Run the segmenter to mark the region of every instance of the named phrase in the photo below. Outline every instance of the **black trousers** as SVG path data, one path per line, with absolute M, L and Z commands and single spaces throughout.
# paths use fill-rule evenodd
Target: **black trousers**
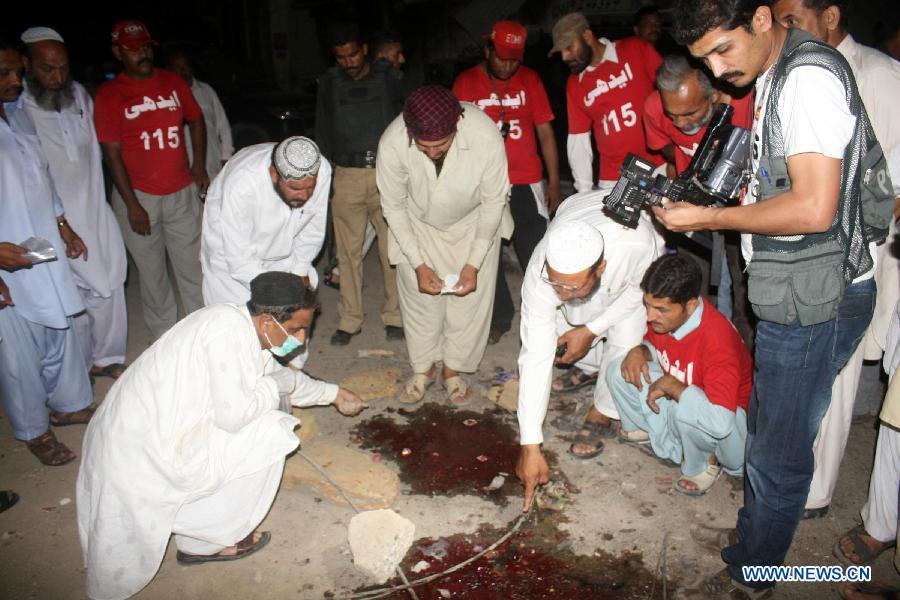
M 520 266 L 524 273 L 536 245 L 542 240 L 547 228 L 547 220 L 537 212 L 536 200 L 530 185 L 524 184 L 516 184 L 511 187 L 510 207 L 515 227 L 511 241 Z M 510 331 L 515 309 L 501 260 L 498 266 L 491 329 L 505 332 Z

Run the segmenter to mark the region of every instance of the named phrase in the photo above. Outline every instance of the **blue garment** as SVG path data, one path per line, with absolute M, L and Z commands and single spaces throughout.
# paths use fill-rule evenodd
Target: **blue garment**
M 48 240 L 58 253 L 60 259 L 11 272 L 3 271 L 0 276 L 9 288 L 15 306 L 10 308 L 31 322 L 57 329 L 68 328 L 67 317 L 85 310 L 65 255 L 66 248 L 59 234 L 55 216 L 63 214 L 62 204 L 56 192 L 33 124 L 23 107 L 21 96 L 18 102 L 3 105 L 9 122 L 0 119 L 0 242 L 20 243 L 33 235 Z
M 738 515 L 736 544 L 723 549 L 722 557 L 732 578 L 746 585 L 761 589 L 772 586 L 773 582 L 748 582 L 743 579 L 741 567 L 756 565 L 782 565 L 805 506 L 814 468 L 813 443 L 830 401 L 832 384 L 838 372 L 850 358 L 871 320 L 875 298 L 875 280 L 869 279 L 847 287 L 839 305 L 836 319 L 805 327 L 796 322 L 787 326 L 761 320 L 757 326 L 754 383 L 749 407 L 744 504 Z

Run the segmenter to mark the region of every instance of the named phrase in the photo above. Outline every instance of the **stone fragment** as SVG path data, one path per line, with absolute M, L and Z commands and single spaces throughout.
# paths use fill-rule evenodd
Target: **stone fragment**
M 398 387 L 397 383 L 402 373 L 401 369 L 397 368 L 384 368 L 364 371 L 350 375 L 342 380 L 338 385 L 356 394 L 365 402 L 394 396 L 397 392 Z
M 382 509 L 363 512 L 355 515 L 350 521 L 348 534 L 350 546 L 353 556 L 354 564 L 380 584 L 392 577 L 396 568 L 400 563 L 412 544 L 415 534 L 415 524 L 389 509 Z
M 491 386 L 486 393 L 487 399 L 494 403 L 511 412 L 517 412 L 518 401 L 519 379 L 510 379 L 508 380 Z
M 326 471 L 329 475 L 354 501 L 360 509 L 372 509 L 388 507 L 393 503 L 400 491 L 400 482 L 396 473 L 384 463 L 373 462 L 368 454 L 321 439 L 301 450 Z M 315 491 L 335 502 L 342 504 L 346 503 L 341 493 L 302 457 L 296 454 L 286 461 L 283 479 L 283 487 L 289 491 L 300 486 L 309 486 Z
M 419 573 L 427 569 L 431 566 L 429 562 L 424 560 L 421 560 L 411 567 L 411 571 L 414 573 Z

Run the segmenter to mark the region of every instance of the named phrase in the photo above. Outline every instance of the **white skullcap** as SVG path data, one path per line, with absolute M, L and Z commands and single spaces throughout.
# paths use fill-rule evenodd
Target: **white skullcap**
M 296 180 L 316 176 L 320 165 L 320 153 L 316 144 L 308 138 L 301 136 L 294 136 L 286 139 L 277 145 L 273 155 L 273 163 L 277 172 L 283 179 Z
M 48 27 L 34 27 L 27 29 L 21 34 L 20 38 L 22 42 L 28 44 L 50 40 L 64 43 L 64 40 L 60 34 L 53 29 Z
M 604 250 L 604 240 L 602 235 L 596 228 L 580 221 L 562 223 L 549 229 L 546 253 L 546 263 L 555 271 L 562 274 L 573 274 L 578 273 L 594 265 L 602 257 Z

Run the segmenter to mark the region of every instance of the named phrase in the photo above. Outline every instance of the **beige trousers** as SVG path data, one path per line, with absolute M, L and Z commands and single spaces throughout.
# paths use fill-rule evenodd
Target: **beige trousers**
M 340 295 L 338 307 L 339 319 L 338 329 L 352 333 L 358 331 L 364 321 L 364 311 L 362 295 L 363 253 L 367 224 L 371 223 L 375 228 L 384 284 L 384 292 L 381 318 L 384 326 L 402 326 L 398 300 L 396 272 L 389 262 L 387 252 L 388 234 L 387 225 L 383 217 L 374 169 L 335 167 L 333 181 L 334 194 L 331 205 L 338 264 L 340 271 Z
M 451 370 L 470 373 L 477 370 L 486 348 L 496 286 L 496 274 L 499 263 L 500 241 L 498 237 L 490 248 L 478 273 L 476 291 L 462 297 L 449 294 L 434 296 L 420 292 L 414 266 L 402 261 L 397 266 L 397 281 L 410 363 L 415 374 L 427 372 L 432 364 L 439 362 Z M 468 227 L 470 234 L 452 244 L 447 243 L 448 235 L 432 229 L 432 238 L 418 231 L 419 245 L 427 263 L 440 278 L 459 273 L 464 265 L 474 227 Z M 416 228 L 428 227 L 420 224 Z
M 139 235 L 132 230 L 125 205 L 117 190 L 113 191 L 111 202 L 122 232 L 125 244 L 138 269 L 141 296 L 144 319 L 155 341 L 176 323 L 178 317 L 176 300 L 169 278 L 166 260 L 168 254 L 186 315 L 203 307 L 200 258 L 201 210 L 195 185 L 191 184 L 175 193 L 164 196 L 155 196 L 135 190 L 135 194 L 149 217 L 152 232 L 147 236 Z

